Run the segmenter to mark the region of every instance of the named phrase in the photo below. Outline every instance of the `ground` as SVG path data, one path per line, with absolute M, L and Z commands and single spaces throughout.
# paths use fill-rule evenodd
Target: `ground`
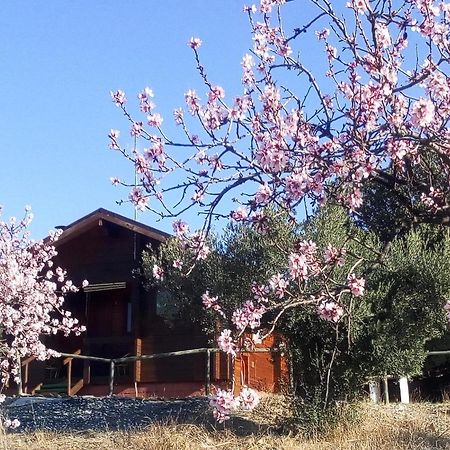
M 0 449 L 17 450 L 107 450 L 111 449 L 156 450 L 235 449 L 328 450 L 407 450 L 450 449 L 450 403 L 435 404 L 387 405 L 376 405 L 362 403 L 353 408 L 353 419 L 319 435 L 305 436 L 302 423 L 295 423 L 283 398 L 267 396 L 255 412 L 243 414 L 224 425 L 217 425 L 211 420 L 207 400 L 198 398 L 173 401 L 143 400 L 112 398 L 59 398 L 43 401 L 8 401 L 2 412 L 12 418 L 18 418 L 23 424 L 14 432 L 0 433 Z

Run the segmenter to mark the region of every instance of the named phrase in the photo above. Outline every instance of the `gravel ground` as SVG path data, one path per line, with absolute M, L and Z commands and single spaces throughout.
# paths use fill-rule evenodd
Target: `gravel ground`
M 205 420 L 206 415 L 210 415 L 207 398 L 192 398 L 167 401 L 113 397 L 109 398 L 87 397 L 56 397 L 52 398 L 34 397 L 23 397 L 21 398 L 8 398 L 6 402 L 0 406 L 0 414 L 7 418 L 20 420 L 21 425 L 14 432 L 26 432 L 42 430 L 51 431 L 77 432 L 90 430 L 101 431 L 126 430 L 144 427 L 154 422 L 175 420 L 179 423 L 194 423 Z

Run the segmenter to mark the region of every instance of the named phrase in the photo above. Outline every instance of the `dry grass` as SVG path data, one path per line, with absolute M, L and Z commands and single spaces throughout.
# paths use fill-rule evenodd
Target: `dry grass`
M 29 434 L 5 434 L 0 431 L 0 450 L 7 450 L 92 450 L 128 449 L 139 450 L 193 450 L 197 449 L 254 450 L 278 449 L 283 450 L 301 449 L 308 450 L 413 450 L 450 449 L 450 402 L 438 405 L 426 404 L 379 406 L 363 404 L 361 408 L 361 420 L 356 424 L 341 425 L 320 437 L 307 438 L 299 433 L 276 434 L 268 425 L 275 419 L 279 423 L 286 411 L 272 400 L 266 400 L 255 414 L 241 418 L 221 429 L 214 429 L 207 423 L 197 425 L 170 423 L 153 425 L 145 429 L 127 432 L 52 434 L 45 432 Z

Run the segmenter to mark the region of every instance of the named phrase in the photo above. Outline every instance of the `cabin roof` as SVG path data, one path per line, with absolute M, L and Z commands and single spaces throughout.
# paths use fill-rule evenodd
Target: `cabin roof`
M 63 232 L 58 240 L 54 243 L 57 246 L 81 234 L 89 229 L 94 225 L 101 225 L 101 221 L 105 221 L 110 222 L 136 233 L 140 234 L 161 242 L 170 237 L 170 234 L 154 228 L 103 208 L 99 208 L 66 226 L 58 226 Z

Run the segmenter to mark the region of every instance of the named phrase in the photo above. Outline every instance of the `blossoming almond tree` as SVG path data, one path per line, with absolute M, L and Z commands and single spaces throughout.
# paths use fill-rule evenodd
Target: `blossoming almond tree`
M 60 232 L 51 232 L 48 238 L 37 241 L 31 240 L 27 230 L 33 216 L 28 209 L 23 219 L 19 221 L 12 217 L 8 222 L 0 221 L 0 388 L 4 387 L 12 377 L 17 380 L 20 376 L 20 358 L 34 356 L 38 359 L 43 360 L 59 354 L 46 346 L 42 339 L 46 336 L 61 332 L 66 335 L 72 332 L 79 334 L 85 328 L 78 325 L 78 320 L 72 317 L 70 312 L 63 309 L 64 294 L 79 290 L 66 276 L 66 272 L 60 267 L 53 268 L 52 259 L 57 253 L 53 244 L 58 238 Z M 0 402 L 5 398 L 0 395 Z
M 125 92 L 112 92 L 112 99 L 130 122 L 130 132 L 135 142 L 142 142 L 145 149 L 129 151 L 119 138 L 119 130 L 110 130 L 110 147 L 120 152 L 134 164 L 139 179 L 134 184 L 114 178 L 113 183 L 131 187 L 129 199 L 138 209 L 149 209 L 161 217 L 176 219 L 173 230 L 197 259 L 207 258 L 208 250 L 205 239 L 214 218 L 227 218 L 240 222 L 250 222 L 262 233 L 267 231 L 264 208 L 269 205 L 286 210 L 293 221 L 298 221 L 298 207 L 315 208 L 332 200 L 356 215 L 364 201 L 363 188 L 368 181 L 384 185 L 409 214 L 406 226 L 416 223 L 450 224 L 450 148 L 448 124 L 450 109 L 449 57 L 450 3 L 438 0 L 351 0 L 346 3 L 327 0 L 307 0 L 316 13 L 291 30 L 283 18 L 290 18 L 303 1 L 261 0 L 259 5 L 245 7 L 253 38 L 251 50 L 242 58 L 242 91 L 236 97 L 228 98 L 222 87 L 210 78 L 200 59 L 202 39 L 192 37 L 189 42 L 205 90 L 201 94 L 192 89 L 185 93 L 185 107 L 174 110 L 174 118 L 184 137 L 178 141 L 166 134 L 162 126 L 163 118 L 157 111 L 152 90 L 146 87 L 138 95 L 141 116 L 129 112 Z M 257 330 L 263 313 L 277 310 L 273 323 L 288 309 L 314 303 L 321 318 L 337 322 L 347 315 L 342 300 L 344 295 L 363 296 L 365 285 L 361 272 L 363 260 L 357 261 L 344 279 L 334 279 L 334 270 L 345 257 L 345 248 L 329 248 L 321 254 L 313 241 L 302 241 L 286 257 L 286 270 L 273 276 L 263 285 L 255 285 L 248 301 L 232 314 L 235 330 L 223 330 L 218 342 L 223 350 L 233 354 L 239 349 L 239 338 L 245 330 Z M 194 211 L 205 216 L 203 230 L 191 235 L 181 218 Z M 324 62 L 309 68 L 302 52 L 311 50 L 313 37 Z M 220 311 L 220 300 L 211 292 L 205 294 L 204 305 Z M 238 204 L 230 213 L 225 208 L 231 198 Z M 161 268 L 155 267 L 155 277 L 162 277 Z M 234 403 L 223 398 L 224 405 Z

